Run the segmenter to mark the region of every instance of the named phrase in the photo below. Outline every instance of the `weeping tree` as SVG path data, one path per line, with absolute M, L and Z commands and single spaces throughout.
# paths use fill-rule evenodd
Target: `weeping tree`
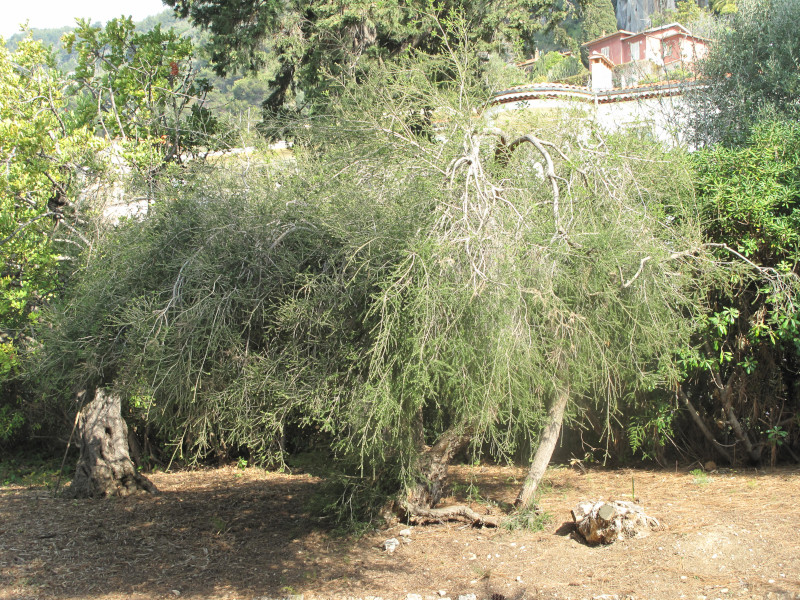
M 463 447 L 487 448 L 498 457 L 510 457 L 523 442 L 535 449 L 530 471 L 516 502 L 523 508 L 532 508 L 537 487 L 554 450 L 565 415 L 595 403 L 605 410 L 608 426 L 615 417 L 617 401 L 675 380 L 674 352 L 690 341 L 693 315 L 702 313 L 702 292 L 717 270 L 702 241 L 690 191 L 690 178 L 678 158 L 631 139 L 609 139 L 596 132 L 590 136 L 527 134 L 514 136 L 496 128 L 450 117 L 442 125 L 438 137 L 451 143 L 453 153 L 443 165 L 441 147 L 431 147 L 431 161 L 439 159 L 441 182 L 426 225 L 421 227 L 404 257 L 384 281 L 368 314 L 376 321 L 366 385 L 353 395 L 348 411 L 353 421 L 346 444 L 358 450 L 372 468 L 386 458 L 387 447 L 400 456 L 405 493 L 401 504 L 409 514 L 435 518 L 465 514 L 463 506 L 431 512 L 442 493 L 447 464 Z M 454 115 L 466 107 L 450 105 Z
M 675 379 L 672 356 L 690 338 L 692 315 L 702 311 L 703 290 L 716 269 L 704 250 L 683 159 L 636 138 L 606 136 L 572 115 L 535 124 L 502 119 L 486 110 L 487 92 L 471 53 L 454 49 L 450 55 L 406 61 L 384 68 L 356 86 L 344 80 L 325 114 L 293 124 L 297 143 L 293 160 L 205 167 L 168 186 L 146 221 L 126 223 L 110 236 L 64 304 L 54 309 L 39 371 L 52 390 L 107 386 L 130 400 L 128 408 L 174 444 L 175 453 L 192 460 L 242 447 L 261 460 L 282 460 L 287 428 L 324 436 L 338 464 L 348 467 L 354 487 L 397 496 L 397 505 L 411 516 L 485 520 L 464 507 L 435 510 L 446 484 L 448 463 L 463 449 L 509 458 L 522 446 L 535 448 L 530 474 L 518 502 L 529 508 L 564 421 L 590 405 L 602 407 L 610 425 L 619 400 Z M 420 107 L 435 107 L 420 121 Z

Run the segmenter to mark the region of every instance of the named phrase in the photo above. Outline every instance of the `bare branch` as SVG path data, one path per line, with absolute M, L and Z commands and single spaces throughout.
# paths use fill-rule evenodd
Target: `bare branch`
M 532 144 L 540 153 L 544 158 L 547 166 L 545 173 L 551 183 L 553 191 L 553 209 L 556 232 L 561 230 L 559 210 L 560 197 L 558 183 L 558 178 L 555 172 L 554 165 L 551 155 L 545 148 L 543 142 L 531 134 L 527 134 L 508 144 L 506 148 L 509 153 L 513 151 L 518 146 L 526 142 Z
M 623 284 L 623 288 L 627 288 L 631 286 L 634 281 L 640 276 L 643 270 L 644 266 L 652 257 L 648 256 L 642 259 L 641 259 L 639 268 L 632 278 Z

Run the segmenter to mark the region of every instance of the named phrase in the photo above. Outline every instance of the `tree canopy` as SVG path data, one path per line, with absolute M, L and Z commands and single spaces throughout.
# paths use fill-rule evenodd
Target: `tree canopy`
M 272 65 L 272 91 L 264 102 L 265 108 L 272 111 L 295 105 L 299 95 L 302 105 L 315 101 L 331 87 L 328 77 L 361 78 L 371 64 L 394 58 L 416 49 L 434 55 L 451 43 L 439 22 L 461 18 L 469 26 L 464 30 L 476 51 L 503 49 L 506 53 L 536 32 L 560 22 L 571 10 L 571 4 L 563 0 L 525 0 L 478 2 L 467 0 L 437 3 L 420 0 L 412 2 L 344 2 L 336 0 L 315 3 L 301 2 L 264 2 L 249 0 L 233 3 L 222 0 L 164 0 L 181 15 L 211 32 L 208 51 L 219 73 L 237 69 L 261 70 L 266 64 L 269 53 L 278 59 Z
M 282 460 L 287 445 L 320 435 L 360 489 L 393 493 L 403 489 L 418 503 L 436 504 L 449 462 L 460 448 L 505 457 L 540 445 L 545 427 L 592 406 L 605 413 L 609 425 L 621 401 L 676 378 L 673 354 L 694 330 L 686 315 L 701 312 L 707 268 L 685 167 L 642 139 L 572 131 L 566 119 L 513 129 L 481 112 L 488 100 L 474 54 L 464 51 L 387 65 L 341 87 L 323 112 L 299 127 L 294 163 L 241 171 L 232 166 L 167 189 L 169 201 L 158 202 L 146 221 L 128 223 L 110 238 L 44 330 L 48 352 L 42 355 L 44 379 L 57 390 L 112 386 L 134 401 L 134 410 L 190 458 L 200 459 L 220 449 L 247 447 L 253 458 Z M 414 117 L 419 106 L 434 106 L 429 128 Z
M 699 63 L 705 86 L 695 97 L 694 120 L 698 143 L 722 142 L 727 145 L 746 144 L 752 126 L 759 120 L 773 118 L 797 119 L 800 113 L 800 30 L 796 25 L 800 20 L 800 4 L 794 0 L 743 0 L 740 4 L 738 11 L 731 14 L 729 23 L 718 32 L 707 59 Z

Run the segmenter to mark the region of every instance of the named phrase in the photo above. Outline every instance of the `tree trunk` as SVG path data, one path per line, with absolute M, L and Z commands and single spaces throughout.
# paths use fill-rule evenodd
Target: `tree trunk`
M 419 482 L 409 490 L 407 499 L 409 504 L 433 509 L 442 497 L 448 474 L 448 468 L 455 455 L 466 447 L 472 437 L 470 432 L 457 432 L 453 429 L 446 430 L 432 447 L 425 449 L 419 460 L 418 467 L 421 477 Z
M 741 424 L 736 415 L 732 403 L 732 397 L 734 389 L 734 384 L 741 378 L 739 369 L 734 370 L 726 382 L 723 381 L 721 371 L 712 369 L 710 371 L 716 388 L 713 393 L 722 406 L 726 419 L 738 441 L 743 444 L 750 460 L 755 464 L 760 464 L 762 445 L 754 446 L 751 441 L 747 432 L 742 428 Z M 712 355 L 712 350 L 708 342 L 704 342 L 704 347 L 709 355 Z
M 466 521 L 474 525 L 497 527 L 500 521 L 498 517 L 479 513 L 466 506 L 460 505 L 435 508 L 443 494 L 447 480 L 449 464 L 458 453 L 465 448 L 472 438 L 471 430 L 458 432 L 454 429 L 447 429 L 433 446 L 427 449 L 421 441 L 422 423 L 420 414 L 416 424 L 418 436 L 418 444 L 423 451 L 418 461 L 418 470 L 420 474 L 418 482 L 407 490 L 406 499 L 399 503 L 399 507 L 407 520 L 412 523 L 419 524 L 457 520 Z
M 149 480 L 137 473 L 129 454 L 127 426 L 121 415 L 121 402 L 119 396 L 98 388 L 93 399 L 79 414 L 77 424 L 80 440 L 80 455 L 74 479 L 65 493 L 66 497 L 79 498 L 97 498 L 111 496 L 125 496 L 140 491 L 157 493 L 157 489 Z
M 569 399 L 570 391 L 568 386 L 563 389 L 557 390 L 555 399 L 548 412 L 547 423 L 542 434 L 538 448 L 534 457 L 528 474 L 521 490 L 514 504 L 521 509 L 534 509 L 534 501 L 536 492 L 554 451 L 559 437 L 565 411 Z
M 677 395 L 682 400 L 694 422 L 703 434 L 706 439 L 713 444 L 717 451 L 730 465 L 734 464 L 733 458 L 724 446 L 715 438 L 713 434 L 708 428 L 703 419 L 684 391 L 681 385 L 677 385 Z

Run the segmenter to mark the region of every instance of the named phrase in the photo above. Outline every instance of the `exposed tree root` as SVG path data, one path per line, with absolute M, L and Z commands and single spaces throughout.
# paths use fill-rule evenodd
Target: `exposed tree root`
M 402 502 L 401 507 L 409 521 L 414 524 L 440 523 L 446 521 L 458 521 L 467 522 L 475 526 L 498 527 L 501 521 L 501 517 L 490 515 L 482 515 L 476 512 L 467 506 L 461 505 L 438 508 L 428 508 L 412 504 L 408 502 Z

